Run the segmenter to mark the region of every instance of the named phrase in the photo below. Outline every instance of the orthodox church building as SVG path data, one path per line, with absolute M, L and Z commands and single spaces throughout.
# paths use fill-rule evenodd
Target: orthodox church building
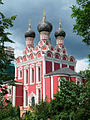
M 32 29 L 30 23 L 28 30 L 25 32 L 26 46 L 23 52 L 23 56 L 22 57 L 20 56 L 16 59 L 15 64 L 15 76 L 17 84 L 17 86 L 13 86 L 12 95 L 12 102 L 14 106 L 18 106 L 16 105 L 23 106 L 25 110 L 26 109 L 30 106 L 34 105 L 35 104 L 39 104 L 41 100 L 45 101 L 45 100 L 49 101 L 52 99 L 54 99 L 54 95 L 58 90 L 58 86 L 60 85 L 59 80 L 61 76 L 65 77 L 67 80 L 76 82 L 76 84 L 80 84 L 84 82 L 84 78 L 79 74 L 78 75 L 75 71 L 76 62 L 75 58 L 71 55 L 68 55 L 67 52 L 66 48 L 64 44 L 64 39 L 66 34 L 63 29 L 62 31 L 61 24 L 60 22 L 58 30 L 56 30 L 55 34 L 56 42 L 56 46 L 54 47 L 51 42 L 51 39 L 50 34 L 52 30 L 52 25 L 48 20 L 47 22 L 46 17 L 45 13 L 44 13 L 42 21 L 38 24 L 37 28 L 39 33 L 40 33 L 40 39 L 38 43 L 39 44 L 34 47 L 33 45 L 35 36 L 35 32 Z

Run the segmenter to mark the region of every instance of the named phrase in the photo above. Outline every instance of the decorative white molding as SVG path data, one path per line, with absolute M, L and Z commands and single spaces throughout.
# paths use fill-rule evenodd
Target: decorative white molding
M 42 84 L 36 86 L 36 102 L 38 105 L 38 96 L 39 98 L 38 93 L 39 88 L 41 92 L 41 85 Z M 42 96 L 42 93 L 41 94 Z
M 51 76 L 51 97 L 53 100 L 53 76 Z
M 32 104 L 32 97 L 34 97 L 35 99 L 35 105 L 37 100 L 36 100 L 36 96 L 33 92 L 29 95 L 28 100 L 28 105 L 31 106 Z
M 15 86 L 13 86 L 13 96 L 12 103 L 14 107 L 15 105 L 15 97 L 16 93 Z
M 52 61 L 52 73 L 54 70 L 54 61 Z
M 28 70 L 28 80 L 29 83 L 29 69 L 28 69 L 29 67 L 30 66 L 26 67 L 25 65 L 24 74 L 24 85 L 28 85 L 28 83 L 27 84 L 26 81 L 26 70 Z
M 45 101 L 45 80 L 44 76 L 46 72 L 46 62 L 44 57 L 43 62 L 43 101 Z
M 43 56 L 41 57 L 39 57 L 34 59 L 30 59 L 30 60 L 19 63 L 15 63 L 15 66 L 18 67 L 31 64 L 36 63 L 43 60 Z
M 37 63 L 36 66 L 36 83 L 41 83 L 41 63 Z M 40 82 L 39 80 L 38 71 L 39 73 L 38 69 L 40 66 Z
M 31 65 L 30 66 L 30 85 L 31 85 L 35 84 L 35 65 L 33 64 Z M 32 69 L 34 69 L 34 82 L 32 82 Z
M 19 68 L 18 69 L 18 80 L 21 80 L 23 77 L 23 68 L 21 67 Z M 22 77 L 20 76 L 20 72 L 22 72 Z
M 78 81 L 80 86 L 82 83 L 82 81 L 80 77 L 76 77 L 76 84 L 78 84 Z

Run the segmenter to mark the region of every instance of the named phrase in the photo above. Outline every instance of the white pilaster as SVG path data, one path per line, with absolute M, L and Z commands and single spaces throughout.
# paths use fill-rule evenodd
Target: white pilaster
M 52 61 L 52 71 L 54 71 L 54 61 Z
M 14 107 L 15 105 L 15 86 L 13 86 L 13 98 L 12 103 Z
M 51 97 L 53 100 L 53 76 L 51 76 Z
M 45 58 L 44 56 L 43 61 L 43 101 L 45 101 L 45 81 L 44 76 L 46 72 L 46 67 L 45 63 L 46 65 Z
M 60 63 L 60 68 L 62 68 L 62 63 Z

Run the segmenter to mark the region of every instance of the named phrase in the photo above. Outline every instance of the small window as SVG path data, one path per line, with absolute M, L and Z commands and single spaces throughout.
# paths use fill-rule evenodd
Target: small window
M 8 94 L 11 95 L 11 89 L 9 89 Z
M 22 71 L 20 71 L 20 78 L 22 78 Z
M 79 83 L 81 82 L 77 81 L 77 85 L 81 84 Z
M 26 70 L 26 84 L 28 84 L 28 70 Z
M 32 100 L 32 107 L 36 106 L 35 105 L 35 97 L 32 97 L 31 102 Z
M 38 102 L 40 105 L 41 99 L 41 90 L 39 88 L 38 93 Z
M 34 83 L 34 69 L 32 67 L 32 83 Z
M 42 81 L 41 80 L 41 76 L 40 78 L 41 74 L 40 71 L 40 67 L 38 67 L 38 82 Z
M 26 106 L 28 106 L 28 92 L 26 90 Z

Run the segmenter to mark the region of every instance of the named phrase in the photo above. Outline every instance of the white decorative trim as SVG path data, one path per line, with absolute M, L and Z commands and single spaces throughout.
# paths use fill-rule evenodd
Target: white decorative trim
M 60 76 L 58 77 L 63 76 L 69 76 L 69 75 L 59 74 L 60 75 L 57 74 L 55 75 L 48 75 L 44 77 L 46 78 L 52 76 Z M 72 76 L 70 76 L 70 77 L 71 77 Z
M 35 65 L 33 64 L 31 65 L 30 66 L 30 85 L 36 84 L 35 83 Z M 32 67 L 34 70 L 34 82 L 32 82 Z
M 53 100 L 53 76 L 51 76 L 51 97 Z
M 46 72 L 46 64 L 45 66 L 46 62 L 44 57 L 43 62 L 43 101 L 45 101 L 45 80 L 44 76 Z
M 28 83 L 26 84 L 26 70 L 28 70 L 28 82 L 29 82 L 29 66 L 25 66 L 24 69 L 24 85 L 29 85 L 28 84 Z
M 43 57 L 38 57 L 38 58 L 27 60 L 29 61 L 25 61 L 20 63 L 15 63 L 15 66 L 18 67 L 31 64 L 36 63 L 43 60 Z
M 36 66 L 36 83 L 41 83 L 41 63 L 37 63 Z M 40 82 L 38 79 L 38 67 L 40 67 Z
M 33 92 L 29 95 L 28 100 L 28 105 L 31 106 L 32 104 L 32 100 L 31 100 L 33 96 L 35 99 L 35 105 L 36 103 L 36 96 Z
M 52 61 L 52 73 L 54 70 L 54 61 Z
M 41 85 L 37 85 L 36 88 L 36 102 L 38 105 L 38 90 L 40 89 L 41 92 Z M 41 94 L 42 96 L 42 93 Z M 41 96 L 40 95 L 40 97 L 41 97 Z
M 23 77 L 23 70 L 21 66 L 19 69 L 18 67 L 18 80 L 22 79 Z M 20 76 L 20 72 L 22 72 L 22 77 Z
M 79 81 L 79 85 L 83 84 L 82 83 L 81 78 L 80 77 L 76 77 L 76 85 Z
M 17 72 L 17 68 L 15 64 L 15 80 L 16 82 Z
M 14 107 L 15 105 L 15 97 L 16 93 L 15 86 L 13 86 L 13 96 L 12 103 Z

